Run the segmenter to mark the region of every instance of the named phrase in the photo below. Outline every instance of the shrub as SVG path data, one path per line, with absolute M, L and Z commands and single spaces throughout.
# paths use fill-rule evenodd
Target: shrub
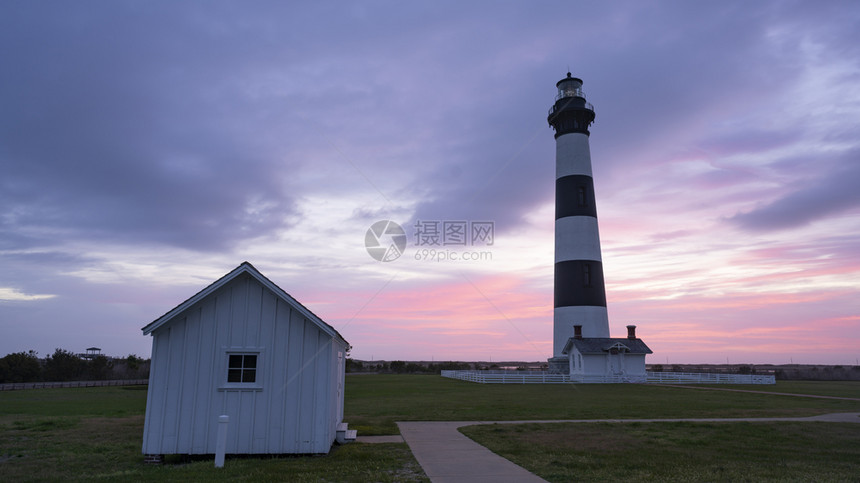
M 28 352 L 21 352 L 8 354 L 0 360 L 0 383 L 17 383 L 39 381 L 41 374 L 41 367 L 35 351 L 31 350 Z
M 45 366 L 45 379 L 59 382 L 75 380 L 79 380 L 84 374 L 88 366 L 85 361 L 72 352 L 57 348 L 53 354 L 47 358 Z

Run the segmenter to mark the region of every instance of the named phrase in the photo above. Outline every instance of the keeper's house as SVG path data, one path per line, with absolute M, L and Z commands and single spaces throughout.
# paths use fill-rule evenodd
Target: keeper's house
M 582 326 L 574 325 L 574 337 L 569 338 L 562 351 L 563 355 L 568 358 L 569 372 L 572 381 L 591 382 L 597 381 L 604 382 L 646 382 L 645 356 L 653 351 L 640 339 L 636 337 L 634 325 L 628 325 L 628 338 L 586 338 L 582 336 Z
M 142 329 L 144 335 L 152 334 L 153 342 L 142 451 L 150 462 L 165 454 L 215 454 L 219 416 L 228 415 L 226 454 L 247 454 L 328 453 L 335 440 L 354 439 L 355 431 L 347 431 L 343 422 L 345 355 L 349 345 L 338 332 L 264 276 L 249 263 L 246 262 Z

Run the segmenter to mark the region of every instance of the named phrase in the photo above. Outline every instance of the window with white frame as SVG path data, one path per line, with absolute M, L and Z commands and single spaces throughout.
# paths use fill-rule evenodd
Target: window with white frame
M 228 353 L 227 383 L 248 383 L 252 384 L 257 382 L 257 366 L 258 354 L 254 353 Z

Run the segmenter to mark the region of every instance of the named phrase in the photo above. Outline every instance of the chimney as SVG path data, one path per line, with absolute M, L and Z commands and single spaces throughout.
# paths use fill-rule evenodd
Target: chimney
M 627 339 L 636 339 L 636 335 L 635 332 L 636 326 L 634 325 L 627 325 L 628 335 Z
M 574 338 L 577 339 L 582 339 L 582 326 L 580 325 L 575 325 L 573 326 L 574 330 Z

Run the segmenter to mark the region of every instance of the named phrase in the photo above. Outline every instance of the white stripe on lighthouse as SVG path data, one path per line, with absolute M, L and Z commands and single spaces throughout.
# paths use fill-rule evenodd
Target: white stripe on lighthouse
M 589 142 L 589 136 L 582 133 L 569 133 L 558 137 L 556 140 L 556 179 L 570 175 L 586 175 L 593 178 Z
M 582 325 L 583 337 L 588 338 L 609 338 L 608 315 L 606 307 L 592 306 L 567 306 L 565 307 L 555 307 L 554 312 L 553 347 L 563 348 L 569 338 L 573 336 L 573 324 Z M 558 353 L 553 355 L 561 355 L 560 348 Z
M 602 261 L 599 238 L 597 218 L 589 216 L 569 216 L 555 220 L 555 263 L 571 260 L 587 260 Z

